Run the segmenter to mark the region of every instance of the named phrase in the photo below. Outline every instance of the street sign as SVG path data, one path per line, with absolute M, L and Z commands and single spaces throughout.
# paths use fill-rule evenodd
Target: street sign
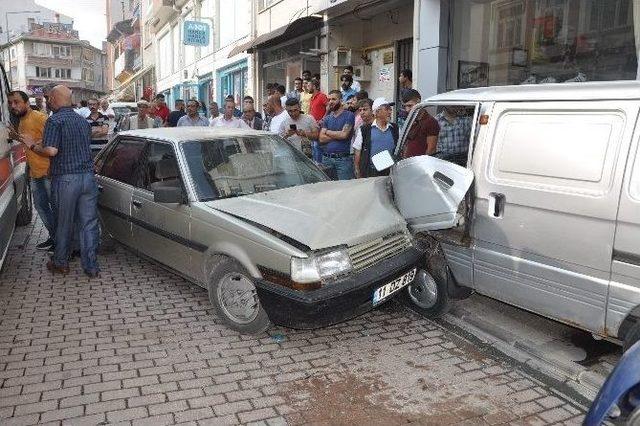
M 183 45 L 200 46 L 208 46 L 210 38 L 210 26 L 206 23 L 201 22 L 197 21 L 185 21 L 183 29 Z

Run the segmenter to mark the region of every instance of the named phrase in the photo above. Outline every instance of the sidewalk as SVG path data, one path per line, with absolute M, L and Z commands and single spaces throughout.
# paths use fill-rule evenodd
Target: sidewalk
M 34 250 L 43 230 L 39 222 L 35 227 L 20 229 L 0 277 L 0 423 L 4 425 L 45 423 L 70 424 L 126 423 L 158 425 L 179 423 L 190 424 L 257 423 L 264 424 L 435 424 L 578 424 L 589 402 L 554 381 L 530 372 L 530 368 L 455 330 L 422 318 L 393 303 L 348 322 L 324 329 L 305 331 L 277 328 L 258 336 L 241 335 L 224 327 L 213 313 L 204 290 L 119 247 L 111 254 L 99 257 L 103 272 L 100 280 L 88 281 L 75 260 L 68 276 L 51 276 L 45 268 L 45 254 Z

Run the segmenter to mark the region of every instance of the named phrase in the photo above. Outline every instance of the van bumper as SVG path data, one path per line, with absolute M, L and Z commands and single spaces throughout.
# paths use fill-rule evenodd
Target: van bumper
M 295 290 L 264 280 L 256 280 L 255 284 L 260 301 L 272 323 L 292 328 L 305 329 L 323 327 L 350 319 L 364 313 L 397 296 L 404 288 L 374 306 L 373 301 L 373 294 L 376 289 L 402 276 L 423 263 L 424 252 L 412 247 L 373 266 L 316 290 L 308 291 Z

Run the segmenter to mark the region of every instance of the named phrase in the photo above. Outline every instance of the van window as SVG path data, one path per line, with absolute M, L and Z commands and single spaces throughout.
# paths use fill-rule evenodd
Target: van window
M 604 194 L 609 190 L 617 150 L 620 143 L 625 120 L 621 112 L 593 111 L 584 112 L 568 111 L 507 111 L 499 116 L 495 131 L 490 165 L 491 177 L 498 182 L 539 189 L 566 190 L 596 195 Z

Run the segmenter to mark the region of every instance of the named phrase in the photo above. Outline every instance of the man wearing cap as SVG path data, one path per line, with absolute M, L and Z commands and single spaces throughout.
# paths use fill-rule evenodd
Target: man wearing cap
M 390 122 L 392 103 L 387 101 L 385 98 L 379 97 L 374 100 L 372 108 L 375 119 L 371 124 L 364 123 L 358 130 L 353 144 L 354 152 L 354 165 L 356 177 L 360 178 L 384 175 L 388 175 L 388 170 L 379 172 L 374 167 L 370 159 L 375 155 L 386 150 L 393 154 L 398 141 L 399 133 L 397 125 Z
M 148 115 L 148 113 L 150 106 L 149 102 L 145 100 L 141 100 L 137 102 L 138 112 L 137 114 L 124 118 L 122 123 L 120 125 L 120 131 L 130 130 L 152 128 L 156 127 L 156 123 L 154 119 Z

